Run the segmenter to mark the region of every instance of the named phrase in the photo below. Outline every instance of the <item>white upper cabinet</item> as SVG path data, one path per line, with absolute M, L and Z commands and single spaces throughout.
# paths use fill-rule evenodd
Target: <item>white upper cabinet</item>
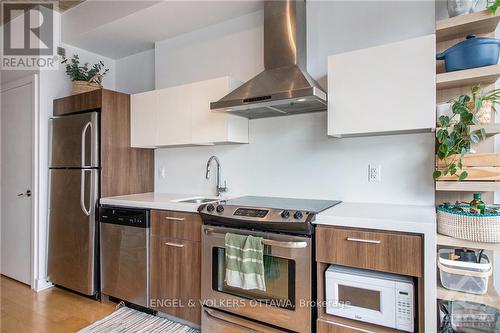
M 190 85 L 192 100 L 192 116 L 191 118 L 193 131 L 192 134 L 192 140 L 193 144 L 200 143 L 248 143 L 248 119 L 219 112 L 214 112 L 210 110 L 210 102 L 217 101 L 228 93 L 237 88 L 241 83 L 227 76 L 219 78 L 197 82 Z
M 133 147 L 161 147 L 185 145 L 198 145 L 228 143 L 248 143 L 248 119 L 223 113 L 214 112 L 210 110 L 210 103 L 218 100 L 237 87 L 240 83 L 229 77 L 223 77 L 139 94 L 131 95 L 131 134 Z
M 157 124 L 158 138 L 157 146 L 170 146 L 191 144 L 191 135 L 192 99 L 190 93 L 189 85 L 183 85 L 165 89 L 157 90 L 158 96 Z
M 147 92 L 131 95 L 131 146 L 134 147 L 151 148 L 155 147 L 158 140 L 156 128 L 158 112 L 157 113 L 158 103 L 158 96 L 157 91 L 149 91 Z
M 335 137 L 364 136 L 384 134 L 392 134 L 426 132 L 431 131 L 435 126 L 435 34 L 408 40 L 331 56 L 328 59 L 328 135 Z

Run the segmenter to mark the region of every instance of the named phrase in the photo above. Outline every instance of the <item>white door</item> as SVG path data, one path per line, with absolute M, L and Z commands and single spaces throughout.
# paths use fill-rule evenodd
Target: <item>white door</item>
M 28 83 L 22 86 L 11 88 L 2 87 L 1 96 L 0 122 L 1 128 L 1 154 L 0 158 L 1 166 L 1 225 L 1 274 L 30 285 L 31 267 L 31 243 L 32 213 L 32 197 L 30 193 L 32 189 L 33 150 L 33 106 L 32 83 Z

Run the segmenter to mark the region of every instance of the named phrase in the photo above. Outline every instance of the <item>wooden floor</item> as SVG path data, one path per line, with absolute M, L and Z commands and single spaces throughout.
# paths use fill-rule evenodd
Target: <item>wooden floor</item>
M 115 303 L 104 304 L 55 287 L 36 293 L 28 286 L 6 277 L 0 275 L 0 333 L 29 333 L 33 332 L 48 333 L 74 332 L 111 313 L 115 310 Z

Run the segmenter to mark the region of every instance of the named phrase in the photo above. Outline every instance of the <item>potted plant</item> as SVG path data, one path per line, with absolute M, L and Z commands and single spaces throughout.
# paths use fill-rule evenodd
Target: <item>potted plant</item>
M 88 62 L 84 63 L 82 67 L 80 64 L 80 60 L 78 55 L 74 53 L 73 58 L 69 59 L 63 56 L 61 63 L 65 65 L 66 73 L 69 76 L 73 83 L 72 94 L 77 94 L 102 88 L 102 78 L 108 73 L 109 69 L 104 67 L 102 60 L 90 67 Z
M 498 7 L 500 7 L 500 0 L 487 0 L 487 4 L 486 8 L 491 14 L 495 14 Z
M 460 181 L 466 179 L 468 175 L 467 171 L 463 170 L 462 157 L 466 154 L 471 152 L 471 148 L 473 143 L 477 144 L 486 138 L 486 131 L 482 128 L 472 131 L 470 126 L 490 123 L 492 110 L 496 112 L 495 105 L 500 102 L 500 89 L 496 89 L 486 93 L 482 93 L 479 86 L 477 85 L 472 87 L 470 95 L 461 95 L 458 99 L 450 101 L 452 106 L 452 116 L 441 115 L 438 120 L 438 128 L 436 135 L 438 144 L 437 153 L 437 159 L 444 161 L 444 167 L 434 171 L 433 178 L 436 179 L 443 175 L 452 175 L 457 177 Z

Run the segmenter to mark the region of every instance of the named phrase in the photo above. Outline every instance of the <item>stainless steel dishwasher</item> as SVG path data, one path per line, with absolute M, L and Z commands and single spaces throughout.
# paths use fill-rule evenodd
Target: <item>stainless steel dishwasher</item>
M 99 211 L 101 260 L 101 290 L 102 294 L 145 307 L 149 307 L 149 247 L 150 241 L 149 230 L 150 226 L 149 217 L 149 210 L 142 209 L 102 206 Z

